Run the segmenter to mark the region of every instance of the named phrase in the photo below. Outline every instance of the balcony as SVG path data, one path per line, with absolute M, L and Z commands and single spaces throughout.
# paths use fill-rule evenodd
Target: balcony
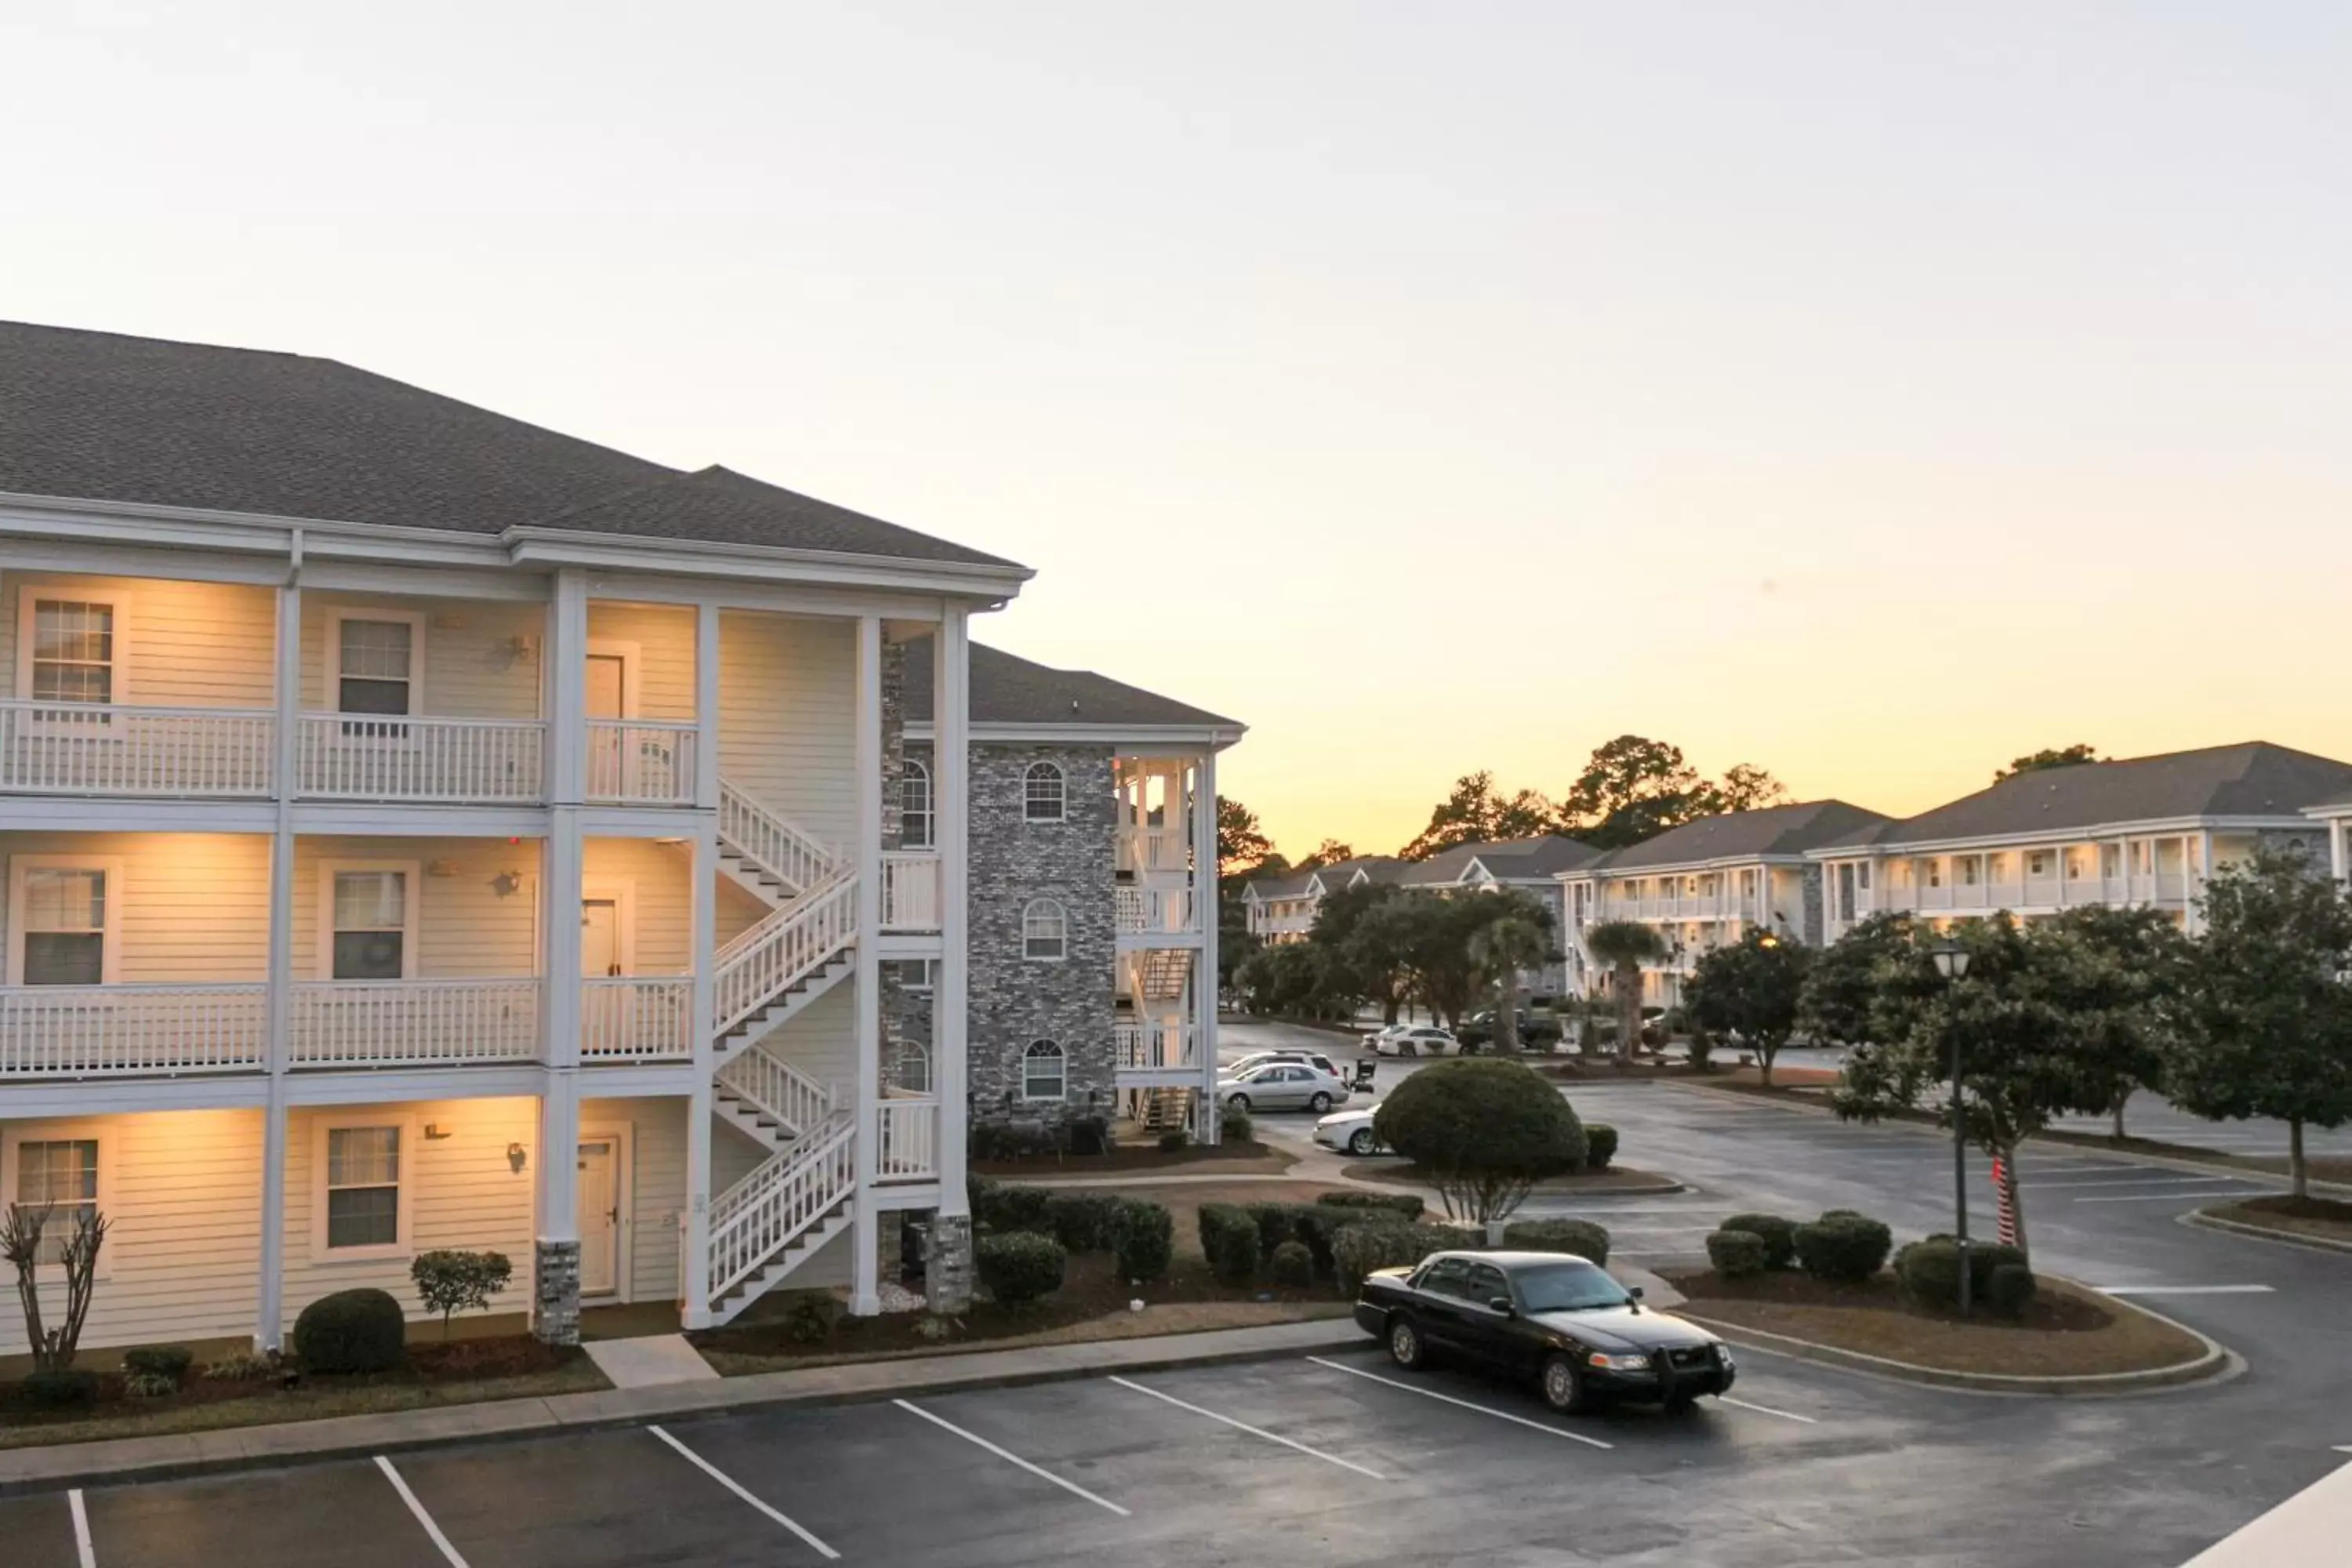
M 1136 1023 L 1115 1024 L 1112 1031 L 1118 1068 L 1121 1072 L 1179 1071 L 1198 1071 L 1202 1063 L 1196 1047 L 1196 1030 L 1191 1024 Z
M 532 804 L 545 799 L 544 724 L 537 721 L 364 717 L 347 714 L 305 714 L 299 722 L 296 772 L 298 795 L 310 799 L 446 804 Z
M 56 703 L 0 700 L 0 793 L 198 799 L 266 799 L 273 791 L 276 721 L 270 712 L 205 708 L 157 708 Z
M 1762 919 L 1760 900 L 1734 893 L 1701 893 L 1636 899 L 1614 898 L 1603 900 L 1596 906 L 1596 921 L 1741 920 L 1755 921 Z
M 540 982 L 532 978 L 509 979 L 331 981 L 297 984 L 293 998 L 291 1062 L 295 1067 L 339 1068 L 530 1062 L 538 1059 L 541 1030 Z
M 876 1164 L 877 1179 L 881 1182 L 937 1180 L 940 1140 L 940 1103 L 936 1099 L 893 1089 L 877 1104 Z
M 940 858 L 935 851 L 888 851 L 882 856 L 881 924 L 883 931 L 898 932 L 933 932 L 941 930 Z
M 1192 863 L 1188 832 L 1182 827 L 1158 827 L 1122 832 L 1117 837 L 1117 869 L 1134 873 L 1190 871 Z
M 582 1059 L 587 1065 L 686 1061 L 693 1059 L 693 977 L 684 975 L 592 978 L 582 981 Z
M 1123 887 L 1116 889 L 1116 931 L 1123 936 L 1197 935 L 1193 919 L 1193 903 L 1190 889 L 1165 889 Z
M 257 1071 L 268 1057 L 267 987 L 258 984 L 8 987 L 0 990 L 0 1079 L 162 1075 Z
M 585 795 L 592 804 L 624 805 L 690 806 L 696 803 L 698 725 L 693 721 L 614 721 L 597 720 L 588 723 Z

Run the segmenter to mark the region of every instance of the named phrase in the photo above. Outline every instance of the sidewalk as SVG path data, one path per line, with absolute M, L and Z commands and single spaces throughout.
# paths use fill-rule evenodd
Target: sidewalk
M 1291 1356 L 1369 1344 L 1350 1320 L 1338 1319 L 1176 1335 L 851 1363 L 744 1376 L 185 1434 L 118 1439 L 0 1451 L 0 1497 L 76 1487 L 123 1484 L 209 1473 L 373 1456 L 420 1448 L 618 1426 L 691 1415 L 757 1408 L 838 1403 Z

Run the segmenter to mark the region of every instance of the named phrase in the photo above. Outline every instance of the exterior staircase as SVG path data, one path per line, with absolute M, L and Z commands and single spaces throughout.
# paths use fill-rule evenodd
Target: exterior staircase
M 1190 950 L 1178 948 L 1146 949 L 1139 956 L 1135 979 L 1135 994 L 1139 1001 L 1171 1003 L 1184 999 L 1193 955 Z

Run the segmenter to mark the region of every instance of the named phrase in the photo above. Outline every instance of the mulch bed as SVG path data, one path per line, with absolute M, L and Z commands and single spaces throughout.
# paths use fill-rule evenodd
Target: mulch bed
M 2215 1205 L 2205 1211 L 2215 1217 L 2352 1243 L 2352 1204 L 2335 1200 L 2279 1194 L 2257 1197 Z
M 1891 1273 L 1883 1272 L 1863 1286 L 1832 1284 L 1791 1270 L 1727 1280 L 1710 1270 L 1667 1271 L 1664 1276 L 1690 1299 L 1690 1314 L 1936 1369 L 2030 1377 L 2053 1377 L 2151 1370 L 2190 1361 L 2204 1353 L 2201 1342 L 2179 1329 L 2046 1275 L 2033 1301 L 2015 1319 L 1979 1313 L 1963 1321 L 1953 1309 L 1922 1305 L 1906 1295 Z
M 1580 1173 L 1538 1182 L 1532 1190 L 1548 1194 L 1602 1194 L 1628 1190 L 1650 1190 L 1675 1181 L 1673 1177 L 1615 1164 L 1600 1173 Z M 1368 1163 L 1353 1162 L 1341 1169 L 1347 1178 L 1365 1184 L 1434 1187 L 1435 1179 L 1411 1162 L 1383 1159 Z
M 1120 1143 L 1103 1155 L 1059 1155 L 1048 1153 L 1014 1158 L 971 1162 L 969 1169 L 979 1175 L 1011 1178 L 1149 1174 L 1164 1170 L 1175 1173 L 1202 1174 L 1229 1172 L 1237 1174 L 1278 1174 L 1297 1163 L 1297 1156 L 1254 1140 L 1210 1146 L 1191 1145 L 1166 1152 L 1150 1143 Z

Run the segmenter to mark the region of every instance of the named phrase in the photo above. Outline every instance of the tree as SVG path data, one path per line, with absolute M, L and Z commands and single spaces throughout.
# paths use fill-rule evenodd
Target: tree
M 1617 848 L 1643 841 L 1670 828 L 1710 816 L 1780 804 L 1787 799 L 1787 790 L 1765 770 L 1745 763 L 1730 768 L 1720 783 L 1709 783 L 1686 763 L 1679 747 L 1628 733 L 1598 746 L 1558 810 L 1563 830 L 1600 848 Z
M 2263 847 L 2249 860 L 2219 868 L 2208 882 L 2202 906 L 2204 928 L 2194 945 L 2166 1051 L 2165 1088 L 2175 1101 L 2198 1115 L 2229 1119 L 2268 1117 L 2288 1122 L 2291 1192 L 2298 1199 L 2308 1195 L 2305 1125 L 2335 1128 L 2352 1119 L 2352 900 L 2298 851 Z
M 2088 906 L 2065 911 L 2041 923 L 2037 933 L 2051 950 L 2042 984 L 2068 1037 L 2065 1047 L 2084 1073 L 2102 1082 L 2118 1141 L 2126 1137 L 2125 1104 L 2136 1089 L 2158 1087 L 2163 1072 L 2163 1047 L 2168 1029 L 2167 1012 L 2180 994 L 2189 953 L 2189 942 L 2168 913 L 2146 907 Z
M 1327 837 L 1313 853 L 1297 863 L 1297 869 L 1308 870 L 1339 864 L 1356 858 L 1354 848 L 1344 842 Z
M 1683 989 L 1683 1002 L 1696 1024 L 1706 1029 L 1737 1032 L 1758 1055 L 1762 1085 L 1769 1088 L 1774 1062 L 1798 1025 L 1801 1000 L 1812 955 L 1810 949 L 1769 932 L 1752 930 L 1738 942 L 1702 953 Z
M 1498 991 L 1494 1047 L 1501 1055 L 1516 1055 L 1519 1048 L 1517 1024 L 1519 977 L 1523 972 L 1554 961 L 1558 955 L 1551 940 L 1549 912 L 1514 889 L 1500 895 L 1471 895 L 1475 902 L 1502 905 L 1470 934 L 1467 955 L 1475 970 Z
M 1499 1059 L 1455 1058 L 1427 1066 L 1392 1089 L 1374 1115 L 1378 1137 L 1429 1173 L 1451 1216 L 1483 1223 L 1506 1217 L 1521 1204 L 1535 1182 L 1579 1169 L 1586 1154 L 1586 1131 L 1566 1100 L 1547 1079 L 1521 1063 Z
M 1738 763 L 1727 770 L 1721 781 L 1714 786 L 1712 803 L 1717 814 L 1734 813 L 1787 804 L 1790 798 L 1787 788 L 1769 772 L 1753 764 Z
M 2062 748 L 2047 748 L 2013 759 L 2007 767 L 1996 771 L 1993 782 L 1997 784 L 2013 776 L 2040 770 L 2070 766 L 2100 761 L 2095 747 L 2087 743 L 2076 743 Z
M 12 1205 L 0 1221 L 0 1257 L 13 1268 L 25 1323 L 26 1344 L 37 1372 L 62 1372 L 71 1367 L 93 1296 L 96 1264 L 110 1224 L 95 1207 L 78 1213 L 73 1233 L 53 1257 L 45 1256 L 44 1238 L 54 1213 L 50 1205 Z M 54 1329 L 46 1324 L 40 1289 L 40 1271 L 53 1264 L 60 1268 L 65 1284 L 64 1319 Z
M 1910 946 L 1910 916 L 1899 913 L 1881 913 L 1865 918 L 1812 957 L 1800 1006 L 1799 1028 L 1817 1045 L 1862 1046 L 1871 1039 L 1872 1011 L 1877 1001 L 1880 966 L 1889 955 Z
M 428 1311 L 439 1311 L 444 1319 L 444 1340 L 447 1340 L 452 1315 L 458 1310 L 488 1310 L 491 1298 L 504 1289 L 511 1279 L 511 1261 L 499 1252 L 438 1249 L 421 1253 L 412 1261 L 411 1275 L 423 1304 Z
M 1262 830 L 1257 816 L 1239 801 L 1220 795 L 1216 802 L 1218 876 L 1222 879 L 1261 870 L 1274 850 L 1272 842 Z
M 1381 1004 L 1384 1023 L 1394 1024 L 1414 986 L 1417 931 L 1414 910 L 1398 905 L 1402 891 L 1392 885 L 1367 882 L 1327 895 L 1318 907 L 1308 942 L 1335 952 L 1349 970 L 1360 992 Z
M 1559 810 L 1534 790 L 1522 790 L 1507 800 L 1498 794 L 1491 771 L 1483 770 L 1459 777 L 1446 799 L 1436 805 L 1423 831 L 1399 851 L 1400 858 L 1420 860 L 1457 846 L 1538 837 L 1559 830 Z
M 1665 939 L 1655 928 L 1633 921 L 1601 921 L 1586 928 L 1583 938 L 1584 950 L 1597 962 L 1610 968 L 1618 1016 L 1618 1054 L 1622 1060 L 1631 1061 L 1640 1026 L 1643 964 L 1661 962 L 1670 952 Z

